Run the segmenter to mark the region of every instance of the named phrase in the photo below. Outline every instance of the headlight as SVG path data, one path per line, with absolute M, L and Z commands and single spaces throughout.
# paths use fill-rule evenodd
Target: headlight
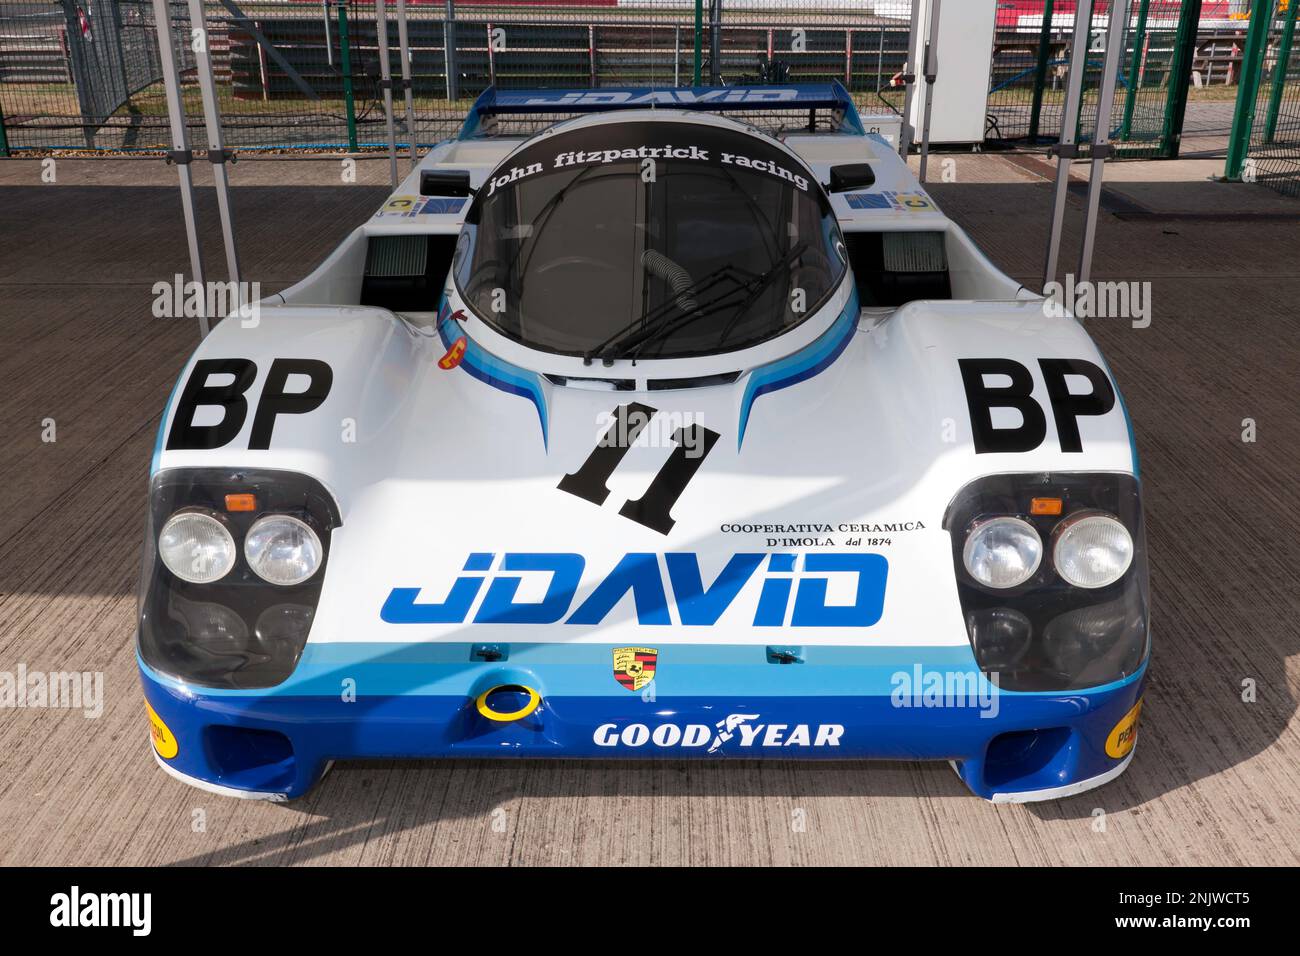
M 237 551 L 234 540 L 224 524 L 210 514 L 199 511 L 185 511 L 172 515 L 165 524 L 159 537 L 158 552 L 165 566 L 177 577 L 189 583 L 206 584 L 220 580 L 234 567 Z
M 319 538 L 309 525 L 297 518 L 287 515 L 269 515 L 259 519 L 251 526 L 245 538 L 244 553 L 249 565 L 255 573 L 270 583 L 285 586 L 300 584 L 314 575 L 322 561 L 323 549 Z
M 174 595 L 170 607 L 170 617 L 183 625 L 188 636 L 200 652 L 210 655 L 240 657 L 249 651 L 249 634 L 247 626 L 238 613 L 223 605 L 213 602 L 189 601 Z
M 969 532 L 963 550 L 963 560 L 967 571 L 975 580 L 987 587 L 1001 589 L 1016 587 L 1032 578 L 1041 563 L 1043 551 L 1042 541 L 1035 529 L 1026 520 L 1010 517 L 996 517 L 976 522 Z
M 1134 542 L 1127 528 L 1115 517 L 1098 513 L 1086 513 L 1063 520 L 1054 533 L 1053 561 L 1057 572 L 1066 582 L 1077 587 L 1092 589 L 1108 586 L 1119 580 L 1131 565 L 1134 554 Z
M 1032 625 L 1025 615 L 1013 609 L 1001 607 L 973 611 L 967 618 L 967 625 L 979 666 L 986 672 L 1003 672 L 1013 670 L 1021 661 L 1029 647 L 1032 635 Z

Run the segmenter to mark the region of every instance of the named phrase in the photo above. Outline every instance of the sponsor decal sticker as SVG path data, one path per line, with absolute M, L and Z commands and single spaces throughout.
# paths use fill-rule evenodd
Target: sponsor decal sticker
M 150 730 L 152 743 L 158 755 L 166 759 L 171 759 L 177 756 L 179 748 L 176 738 L 161 718 L 146 701 L 146 708 L 150 723 Z
M 1119 722 L 1111 732 L 1106 742 L 1106 752 L 1111 758 L 1119 759 L 1128 755 L 1132 750 L 1135 744 L 1142 702 L 1140 699 L 1134 706 Z
M 644 647 L 626 647 L 613 649 L 613 670 L 615 680 L 626 689 L 634 692 L 639 691 L 654 679 L 657 665 L 657 649 Z
M 661 723 L 652 727 L 643 723 L 632 723 L 621 727 L 614 723 L 601 724 L 593 732 L 593 741 L 597 746 L 638 748 L 646 746 L 663 749 L 707 747 L 707 753 L 712 754 L 727 749 L 790 747 L 838 747 L 845 728 L 840 724 L 765 724 L 760 714 L 734 713 L 712 725 L 695 723 L 685 725 L 671 722 Z
M 592 587 L 576 600 L 589 565 L 584 555 L 570 552 L 506 552 L 497 564 L 495 551 L 470 552 L 460 575 L 451 583 L 425 588 L 413 582 L 391 589 L 380 611 L 381 620 L 391 624 L 465 624 L 481 591 L 484 595 L 469 623 L 598 626 L 630 592 L 639 625 L 669 626 L 675 623 L 669 608 L 676 608 L 676 621 L 685 626 L 714 626 L 734 605 L 736 615 L 751 619 L 753 627 L 871 627 L 881 619 L 888 573 L 888 558 L 878 553 L 845 553 L 739 552 L 707 583 L 697 553 L 627 553 L 611 568 L 593 566 Z M 549 581 L 541 602 L 516 600 L 523 572 L 549 573 Z M 758 581 L 745 600 L 736 600 L 752 578 Z M 831 599 L 834 586 L 850 600 Z M 661 569 L 661 558 L 668 571 L 666 579 Z
M 462 198 L 428 197 L 409 195 L 399 195 L 389 198 L 373 218 L 390 217 L 411 218 L 423 215 L 445 215 L 459 213 L 468 200 Z
M 467 346 L 467 337 L 462 335 L 454 341 L 444 356 L 437 363 L 440 368 L 446 370 L 454 369 L 459 366 L 464 357 Z
M 844 197 L 850 208 L 861 210 L 879 210 L 913 212 L 933 212 L 935 208 L 928 198 L 918 193 L 902 193 L 887 190 L 873 193 L 849 193 Z

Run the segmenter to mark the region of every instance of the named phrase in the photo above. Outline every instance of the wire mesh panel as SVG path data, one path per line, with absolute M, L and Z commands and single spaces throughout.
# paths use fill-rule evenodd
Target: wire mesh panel
M 148 128 L 156 123 L 133 102 L 133 94 L 157 80 L 159 68 L 151 0 L 6 0 L 0 3 L 0 109 L 3 113 L 7 143 L 10 148 L 119 148 L 142 135 L 152 140 Z M 178 61 L 192 66 L 187 49 L 178 43 Z
M 1300 1 L 1275 0 L 1269 29 L 1246 165 L 1245 177 L 1290 196 L 1300 196 L 1300 52 L 1296 51 L 1297 18 L 1300 13 Z
M 427 145 L 453 134 L 475 98 L 490 85 L 506 88 L 676 87 L 689 85 L 841 81 L 866 111 L 900 108 L 910 12 L 908 0 L 719 0 L 661 0 L 412 0 L 407 6 L 411 83 L 416 119 L 413 135 L 402 122 L 401 86 L 395 87 L 400 137 Z M 227 144 L 234 148 L 363 149 L 383 145 L 384 128 L 375 4 L 324 0 L 205 0 L 204 7 Z M 11 149 L 166 149 L 166 113 L 158 69 L 152 0 L 0 0 L 0 108 Z M 200 126 L 187 5 L 173 0 L 171 11 L 186 105 L 193 131 Z M 387 3 L 391 74 L 400 79 L 396 3 Z
M 1080 141 L 1093 138 L 1111 12 L 1126 18 L 1120 55 L 1110 134 L 1120 155 L 1135 156 L 1168 153 L 1178 137 L 1181 115 L 1180 98 L 1184 96 L 1191 64 L 1186 47 L 1200 25 L 1199 5 L 1177 0 L 1097 0 L 1089 23 L 1084 94 L 1080 114 Z M 1077 11 L 1075 0 L 1005 0 L 999 2 L 988 104 L 987 139 L 995 144 L 1032 145 L 1055 141 L 1061 135 L 1062 113 Z

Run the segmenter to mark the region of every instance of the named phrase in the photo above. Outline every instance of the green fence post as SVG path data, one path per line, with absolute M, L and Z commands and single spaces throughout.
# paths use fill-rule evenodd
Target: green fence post
M 1274 0 L 1253 0 L 1243 57 L 1233 122 L 1225 167 L 1225 180 L 1241 181 L 1253 130 L 1259 84 L 1272 16 Z
M 1265 121 L 1264 142 L 1272 143 L 1275 138 L 1278 117 L 1288 74 L 1298 10 L 1300 12 L 1300 0 L 1291 0 L 1279 45 L 1270 92 L 1270 99 Z
M 339 3 L 338 10 L 340 49 L 340 57 L 345 103 L 349 150 L 356 153 L 358 147 L 354 95 L 351 72 L 350 43 L 346 0 Z
M 693 73 L 693 86 L 700 87 L 702 80 L 702 43 L 703 21 L 703 0 L 695 0 L 694 48 Z
M 1141 0 L 1133 40 L 1133 53 L 1129 73 L 1123 117 L 1119 139 L 1126 142 L 1130 137 L 1138 88 L 1142 71 L 1144 49 L 1150 0 Z
M 1043 17 L 1034 82 L 1028 137 L 1030 143 L 1036 142 L 1039 132 L 1042 102 L 1046 83 L 1051 45 L 1051 33 L 1054 10 L 1054 0 L 1045 0 Z
M 8 157 L 10 153 L 6 130 L 2 103 L 0 104 L 0 157 Z
M 1155 155 L 1159 158 L 1177 158 L 1180 149 L 1182 128 L 1184 123 L 1200 25 L 1202 0 L 1184 0 L 1171 64 L 1161 137 Z

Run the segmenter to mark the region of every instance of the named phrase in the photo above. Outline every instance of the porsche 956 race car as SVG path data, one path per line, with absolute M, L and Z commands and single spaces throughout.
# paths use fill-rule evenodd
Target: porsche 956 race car
M 840 85 L 679 90 L 487 91 L 456 137 L 435 147 L 390 198 L 303 281 L 218 325 L 185 366 L 163 417 L 152 466 L 137 650 L 157 761 L 173 777 L 223 794 L 283 800 L 304 794 L 338 758 L 870 758 L 949 761 L 973 793 L 994 801 L 1042 800 L 1077 793 L 1115 778 L 1131 762 L 1149 647 L 1148 590 L 1138 465 L 1127 415 L 1107 365 L 1082 327 L 997 270 L 937 206 L 886 141 L 888 118 L 861 117 Z

